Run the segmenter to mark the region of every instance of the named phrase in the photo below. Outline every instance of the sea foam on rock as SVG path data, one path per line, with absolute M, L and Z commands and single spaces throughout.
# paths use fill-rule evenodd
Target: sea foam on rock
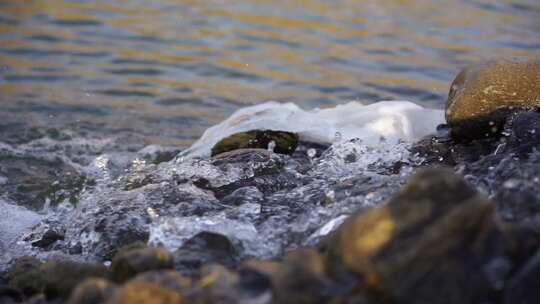
M 301 141 L 331 144 L 336 141 L 336 135 L 341 140 L 360 139 L 367 145 L 377 145 L 382 137 L 389 141 L 415 141 L 432 132 L 437 125 L 444 122 L 443 110 L 427 109 L 407 101 L 383 101 L 368 105 L 364 105 L 358 102 L 351 102 L 331 108 L 306 111 L 291 103 L 280 103 L 272 101 L 240 109 L 223 122 L 206 130 L 202 137 L 189 148 L 180 154 L 186 157 L 202 157 L 211 155 L 211 149 L 221 140 L 234 134 L 258 129 L 290 132 L 298 134 Z
M 452 129 L 452 133 L 456 139 L 467 140 L 489 137 L 500 133 L 507 118 L 516 111 L 531 110 L 536 110 L 540 108 L 540 60 L 536 59 L 526 60 L 495 60 L 466 67 L 457 75 L 450 88 L 446 108 L 446 120 Z

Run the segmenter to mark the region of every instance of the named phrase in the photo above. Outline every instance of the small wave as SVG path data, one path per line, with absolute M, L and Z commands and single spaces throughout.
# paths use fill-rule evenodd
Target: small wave
M 257 129 L 279 130 L 299 133 L 301 140 L 326 144 L 331 144 L 335 139 L 337 133 L 342 140 L 359 139 L 366 145 L 377 145 L 381 139 L 392 142 L 404 141 L 409 142 L 417 140 L 436 130 L 436 126 L 444 122 L 444 115 L 442 110 L 428 109 L 407 101 L 384 101 L 369 105 L 364 105 L 358 102 L 351 102 L 331 108 L 306 111 L 291 103 L 280 103 L 271 101 L 265 103 L 241 109 L 232 114 L 227 120 L 207 130 L 199 140 L 193 144 L 191 148 L 183 152 L 185 157 L 209 156 L 211 148 L 222 139 L 236 133 Z

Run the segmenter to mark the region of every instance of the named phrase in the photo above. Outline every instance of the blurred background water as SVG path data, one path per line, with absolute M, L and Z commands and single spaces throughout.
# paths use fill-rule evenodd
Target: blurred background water
M 333 0 L 158 0 L 78 1 L 56 0 L 0 0 L 0 132 L 14 140 L 31 127 L 55 129 L 73 128 L 81 134 L 108 134 L 122 132 L 136 134 L 147 143 L 186 147 L 208 127 L 219 122 L 237 108 L 269 100 L 292 101 L 305 108 L 324 107 L 352 100 L 369 103 L 384 99 L 407 99 L 431 108 L 443 108 L 449 84 L 459 69 L 468 63 L 488 58 L 508 56 L 537 56 L 540 49 L 540 0 L 513 1 L 469 0 L 446 1 L 426 0 Z

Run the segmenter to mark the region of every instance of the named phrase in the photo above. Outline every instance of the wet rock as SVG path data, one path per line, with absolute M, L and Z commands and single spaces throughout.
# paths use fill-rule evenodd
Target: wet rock
M 222 266 L 213 264 L 205 266 L 202 270 L 202 278 L 197 282 L 197 286 L 201 289 L 201 293 L 196 297 L 204 303 L 240 303 L 242 298 L 242 294 L 239 288 L 239 276 L 235 273 L 228 270 Z
M 153 270 L 168 269 L 173 269 L 173 259 L 169 252 L 162 248 L 144 248 L 142 249 L 137 249 L 122 251 L 115 256 L 112 262 L 111 271 L 113 279 L 117 282 L 124 282 L 129 279 L 140 273 Z
M 49 229 L 42 235 L 41 239 L 32 242 L 32 246 L 37 247 L 43 248 L 47 248 L 54 243 L 59 240 L 63 240 L 64 239 L 64 235 L 62 232 L 58 232 L 54 230 L 50 229 Z
M 34 210 L 38 210 L 42 208 L 47 200 L 54 206 L 66 200 L 74 204 L 77 202 L 79 193 L 89 181 L 74 168 L 64 162 L 59 158 L 51 159 L 41 158 L 28 155 L 18 155 L 8 151 L 0 150 L 0 175 L 6 178 L 5 182 L 0 184 L 0 191 L 19 204 Z
M 272 150 L 276 153 L 285 154 L 292 154 L 295 150 L 298 143 L 298 135 L 290 132 L 266 130 L 254 130 L 252 131 L 237 133 L 232 135 L 219 141 L 212 149 L 212 156 L 222 153 L 239 149 L 252 149 L 256 148 L 261 149 L 268 149 Z
M 31 257 L 22 257 L 15 261 L 14 265 L 11 268 L 8 273 L 8 282 L 9 286 L 21 291 L 27 297 L 40 293 L 43 289 L 45 284 L 45 275 L 41 268 L 42 262 L 35 258 Z
M 330 285 L 325 273 L 325 266 L 323 258 L 314 250 L 305 249 L 296 251 L 289 254 L 285 257 L 273 279 L 273 291 L 275 303 L 295 303 L 300 304 L 304 303 L 309 304 L 324 303 L 328 303 L 329 299 Z
M 142 273 L 133 278 L 128 282 L 139 282 L 150 283 L 158 285 L 175 291 L 181 293 L 186 291 L 192 288 L 193 284 L 192 280 L 181 275 L 179 272 L 171 270 L 160 270 L 158 271 L 150 271 Z
M 290 189 L 296 185 L 297 181 L 293 174 L 283 168 L 290 162 L 294 162 L 290 157 L 276 154 L 266 150 L 258 149 L 242 149 L 220 154 L 212 158 L 212 165 L 224 172 L 229 172 L 233 170 L 241 173 L 239 178 L 223 185 L 215 186 L 207 180 L 203 179 L 194 181 L 194 184 L 201 189 L 211 190 L 217 199 L 221 199 L 231 194 L 238 189 L 245 187 L 254 187 L 264 194 L 272 193 L 281 190 Z
M 243 263 L 238 270 L 240 277 L 240 283 L 242 290 L 253 298 L 263 299 L 264 297 L 271 299 L 271 303 L 342 303 L 343 297 L 358 282 L 353 278 L 348 282 L 327 277 L 326 268 L 324 257 L 316 251 L 312 249 L 300 249 L 287 254 L 282 261 L 259 261 L 253 260 Z
M 182 295 L 172 290 L 156 284 L 141 282 L 131 282 L 128 283 L 118 290 L 110 300 L 105 303 L 110 304 L 131 304 L 135 303 L 142 304 L 179 304 L 186 303 L 183 299 Z
M 85 279 L 94 277 L 97 278 L 104 278 L 108 276 L 107 268 L 102 265 L 96 264 L 74 262 L 74 261 L 63 260 L 61 261 L 54 261 L 46 262 L 42 267 L 45 274 L 45 283 L 44 292 L 48 300 L 58 298 L 67 299 L 78 284 L 84 281 Z
M 540 251 L 526 263 L 522 268 L 508 283 L 505 289 L 504 302 L 506 304 L 516 303 L 527 304 L 537 303 L 540 298 L 540 289 L 538 289 L 540 282 Z
M 185 242 L 182 246 L 173 253 L 175 268 L 185 275 L 190 276 L 197 276 L 201 267 L 207 264 L 213 263 L 217 263 L 230 268 L 234 268 L 237 264 L 237 259 L 238 253 L 236 249 L 229 239 L 225 236 L 217 233 L 207 232 L 201 232 Z
M 76 287 L 71 294 L 66 304 L 102 304 L 106 302 L 115 292 L 116 286 L 107 280 L 103 279 L 95 278 L 90 278 L 85 280 Z
M 344 224 L 330 240 L 328 255 L 330 265 L 335 271 L 341 267 L 356 274 L 362 279 L 364 288 L 370 290 L 381 298 L 402 303 L 480 303 L 488 300 L 497 295 L 507 272 L 496 272 L 491 268 L 498 267 L 500 260 L 509 263 L 504 253 L 504 240 L 493 219 L 493 203 L 478 194 L 467 184 L 448 169 L 423 169 L 415 175 L 402 190 L 385 205 L 353 216 Z
M 23 301 L 23 296 L 19 290 L 4 285 L 0 285 L 0 303 L 5 304 L 19 303 Z
M 488 137 L 499 134 L 507 117 L 517 110 L 537 110 L 540 106 L 540 60 L 498 60 L 467 67 L 458 74 L 451 86 L 448 97 L 446 109 L 446 119 L 452 130 L 453 136 L 460 140 L 465 140 Z

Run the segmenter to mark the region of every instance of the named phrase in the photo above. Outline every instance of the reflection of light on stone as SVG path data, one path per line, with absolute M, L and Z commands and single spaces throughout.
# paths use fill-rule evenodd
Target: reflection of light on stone
M 147 210 L 148 215 L 153 219 L 157 219 L 159 216 L 159 214 L 155 211 L 156 210 L 150 207 L 148 207 Z

